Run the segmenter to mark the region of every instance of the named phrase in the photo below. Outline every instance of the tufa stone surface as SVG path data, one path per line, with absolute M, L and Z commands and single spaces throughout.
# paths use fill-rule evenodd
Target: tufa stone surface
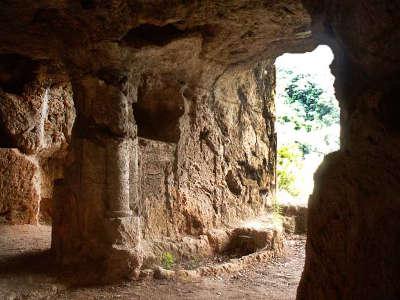
M 399 178 L 398 167 L 400 160 L 398 153 L 399 141 L 398 97 L 399 85 L 398 79 L 400 59 L 397 42 L 400 30 L 396 29 L 399 19 L 398 3 L 391 1 L 373 1 L 355 2 L 331 1 L 318 3 L 306 1 L 314 20 L 314 31 L 321 42 L 327 42 L 335 51 L 335 60 L 332 67 L 335 78 L 335 86 L 341 109 L 341 150 L 326 157 L 315 176 L 315 189 L 309 201 L 308 230 L 305 267 L 297 295 L 297 299 L 397 299 L 400 294 L 400 288 L 398 284 L 400 260 L 396 254 L 399 250 L 399 236 L 400 226 L 398 215 L 399 207 L 398 194 Z
M 38 224 L 40 196 L 39 166 L 33 159 L 22 154 L 16 149 L 10 149 L 0 148 L 0 215 L 2 223 L 21 224 Z
M 307 232 L 307 222 L 308 208 L 303 206 L 281 205 L 282 212 L 281 213 L 283 218 L 283 222 L 285 229 L 285 231 L 289 233 L 304 234 Z
M 39 66 L 34 78 L 21 87 L 22 91 L 18 94 L 7 92 L 7 87 L 0 91 L 0 116 L 5 134 L 11 141 L 10 143 L 26 154 L 40 154 L 39 157 L 47 157 L 61 155 L 57 152 L 65 151 L 70 140 L 72 128 L 75 117 L 75 110 L 72 97 L 72 90 L 71 85 L 67 78 L 53 78 L 51 73 L 57 70 L 47 70 L 45 66 Z
M 53 249 L 58 261 L 68 264 L 88 263 L 99 267 L 96 280 L 103 281 L 138 275 L 143 256 L 154 255 L 155 242 L 177 241 L 189 236 L 198 241 L 211 229 L 228 227 L 238 221 L 263 213 L 274 191 L 275 147 L 273 97 L 274 81 L 273 60 L 283 52 L 308 51 L 321 42 L 330 45 L 336 55 L 332 68 L 336 79 L 335 86 L 341 109 L 341 150 L 328 157 L 317 173 L 314 195 L 310 198 L 306 263 L 297 299 L 399 299 L 399 223 L 398 217 L 399 117 L 399 6 L 398 1 L 287 0 L 283 1 L 147 1 L 125 0 L 101 1 L 15 1 L 0 2 L 0 134 L 4 168 L 22 176 L 0 178 L 2 185 L 10 187 L 15 183 L 9 178 L 23 178 L 18 185 L 32 191 L 23 199 L 13 191 L 4 195 L 0 207 L 20 207 L 14 203 L 27 203 L 25 212 L 35 211 L 39 200 L 31 187 L 35 171 L 30 158 L 38 161 L 43 197 L 50 200 L 52 183 L 55 179 Z M 72 133 L 74 109 L 77 115 Z
M 192 91 L 188 100 L 184 92 L 180 97 L 185 103 L 185 112 L 179 120 L 180 136 L 178 143 L 167 143 L 162 141 L 139 138 L 140 160 L 140 214 L 144 220 L 144 236 L 149 238 L 172 237 L 180 235 L 201 235 L 211 228 L 228 225 L 245 218 L 265 213 L 274 191 L 275 158 L 274 107 L 273 103 L 274 69 L 271 61 L 266 61 L 250 70 L 234 69 L 226 71 L 216 82 L 212 93 L 203 94 L 203 90 Z M 141 123 L 137 123 L 140 134 Z

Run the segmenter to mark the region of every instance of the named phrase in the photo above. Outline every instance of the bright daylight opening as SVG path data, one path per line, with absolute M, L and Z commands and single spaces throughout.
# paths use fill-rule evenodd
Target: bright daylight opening
M 320 45 L 314 51 L 302 54 L 284 54 L 276 59 L 276 128 L 278 140 L 277 187 L 277 200 L 279 204 L 307 206 L 309 196 L 312 192 L 314 184 L 313 175 L 325 155 L 339 149 L 339 139 L 340 131 L 338 102 L 335 97 L 333 84 L 334 78 L 329 67 L 333 59 L 333 53 L 329 47 Z

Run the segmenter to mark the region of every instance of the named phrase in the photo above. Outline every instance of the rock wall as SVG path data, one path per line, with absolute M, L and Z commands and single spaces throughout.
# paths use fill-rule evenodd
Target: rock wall
M 31 85 L 33 89 L 20 96 L 30 98 L 18 105 L 18 98 L 2 101 L 0 134 L 4 139 L 3 147 L 18 147 L 19 151 L 38 160 L 41 184 L 40 199 L 49 199 L 52 194 L 51 187 L 55 177 L 52 248 L 58 260 L 65 264 L 88 264 L 94 269 L 98 280 L 136 276 L 144 256 L 151 252 L 154 244 L 162 244 L 164 239 L 208 241 L 207 232 L 213 228 L 227 226 L 245 218 L 261 214 L 270 200 L 274 187 L 275 139 L 274 135 L 272 93 L 274 81 L 272 60 L 285 50 L 303 51 L 314 46 L 310 30 L 310 17 L 300 1 L 200 1 L 196 2 L 115 0 L 111 1 L 43 1 L 34 2 L 16 1 L 0 3 L 0 54 L 5 55 L 1 86 L 4 93 L 17 95 Z M 65 75 L 63 80 L 65 95 L 58 98 L 69 104 L 72 93 L 76 115 L 68 153 L 58 162 L 58 148 L 63 153 L 70 134 L 69 106 L 59 107 L 59 114 L 50 119 L 53 93 L 46 84 Z M 44 76 L 44 86 L 32 84 L 39 73 L 30 71 L 43 64 L 54 66 L 51 77 Z M 28 116 L 20 122 L 7 117 L 22 111 Z M 9 70 L 8 61 L 14 61 L 14 67 Z M 61 131 L 61 139 L 52 139 Z M 47 141 L 51 131 L 52 142 Z
M 179 135 L 176 143 L 139 138 L 140 194 L 139 214 L 143 220 L 143 237 L 151 244 L 154 240 L 188 235 L 196 237 L 204 235 L 212 228 L 232 225 L 241 220 L 263 214 L 271 204 L 275 188 L 275 166 L 276 140 L 274 128 L 274 106 L 273 97 L 275 82 L 275 71 L 272 60 L 268 60 L 249 69 L 231 68 L 223 73 L 214 83 L 211 92 L 200 89 L 189 92 L 184 90 L 181 95 L 178 90 L 173 94 L 180 97 L 182 115 L 176 123 Z M 139 136 L 142 124 L 138 123 Z
M 39 180 L 38 175 L 39 173 L 37 163 L 21 153 L 16 149 L 8 148 L 0 148 L 0 168 L 1 172 L 0 187 L 1 195 L 0 210 L 2 219 L 2 223 L 37 223 L 38 219 L 40 200 L 40 188 L 38 185 Z
M 51 211 L 48 199 L 54 199 L 52 248 L 59 262 L 66 264 L 90 265 L 95 281 L 119 279 L 124 276 L 136 276 L 146 256 L 172 242 L 178 248 L 182 240 L 206 253 L 211 252 L 208 240 L 219 246 L 217 235 L 208 234 L 211 228 L 223 227 L 262 212 L 273 190 L 274 155 L 273 106 L 269 102 L 273 81 L 271 61 L 283 52 L 311 50 L 317 43 L 328 43 L 335 52 L 335 61 L 332 68 L 336 78 L 335 85 L 341 108 L 341 150 L 328 156 L 316 175 L 315 189 L 309 205 L 307 251 L 305 268 L 298 292 L 298 299 L 399 299 L 399 223 L 399 112 L 399 1 L 286 0 L 282 1 L 137 1 L 133 0 L 91 1 L 16 1 L 0 1 L 0 214 L 2 223 L 38 223 L 41 211 Z M 75 110 L 77 117 L 72 133 Z
M 62 162 L 65 156 L 75 116 L 75 111 L 73 103 L 71 85 L 66 74 L 53 66 L 18 55 L 5 54 L 0 56 L 0 121 L 2 130 L 1 141 L 1 184 L 0 209 L 1 223 L 22 224 L 36 224 L 40 222 L 46 223 L 51 222 L 51 204 L 53 181 L 62 176 Z
M 221 226 L 261 212 L 273 188 L 271 180 L 274 142 L 270 104 L 262 106 L 262 99 L 269 99 L 272 85 L 262 83 L 265 78 L 271 81 L 271 60 L 283 52 L 310 50 L 317 43 L 328 43 L 335 52 L 333 71 L 336 77 L 335 85 L 341 108 L 342 150 L 327 157 L 316 176 L 316 186 L 309 205 L 306 265 L 298 292 L 298 299 L 399 299 L 399 202 L 399 104 L 399 2 L 390 0 L 378 1 L 301 0 L 269 1 L 246 0 L 226 1 L 137 1 L 133 0 L 91 1 L 0 1 L 0 147 L 0 179 L 1 197 L 0 213 L 2 222 L 38 222 L 38 210 L 52 195 L 52 182 L 56 177 L 53 241 L 52 247 L 59 261 L 68 264 L 90 264 L 99 280 L 119 279 L 123 276 L 136 276 L 152 242 L 161 242 L 165 234 L 175 240 L 192 238 L 203 244 L 209 228 Z M 71 136 L 71 152 L 64 152 Z M 71 135 L 75 109 L 78 115 Z
M 400 179 L 398 169 L 400 159 L 398 150 L 400 141 L 398 112 L 399 70 L 399 31 L 396 27 L 400 19 L 398 1 L 364 1 L 360 2 L 326 1 L 319 4 L 309 2 L 314 19 L 314 31 L 320 40 L 330 44 L 336 54 L 332 69 L 336 78 L 335 86 L 341 109 L 342 144 L 341 150 L 326 157 L 315 176 L 315 188 L 309 203 L 308 231 L 305 268 L 298 291 L 298 299 L 399 299 L 400 289 L 398 282 L 400 275 L 400 261 L 397 254 L 400 249 L 399 190 Z
M 51 197 L 51 182 L 56 179 L 53 248 L 58 260 L 66 264 L 90 263 L 99 279 L 136 276 L 145 256 L 157 245 L 191 239 L 207 253 L 208 231 L 260 213 L 269 199 L 273 185 L 274 138 L 271 124 L 273 108 L 266 100 L 271 98 L 272 79 L 271 61 L 282 52 L 311 50 L 317 43 L 328 43 L 335 52 L 335 61 L 332 67 L 336 78 L 335 84 L 342 111 L 342 149 L 328 157 L 317 173 L 315 190 L 309 205 L 308 233 L 306 266 L 298 293 L 298 299 L 397 299 L 399 272 L 398 168 L 399 128 L 398 119 L 399 29 L 399 1 L 294 1 L 137 1 L 133 0 L 93 1 L 41 1 L 1 1 L 0 6 L 0 86 L 1 146 L 0 173 L 13 180 L 0 180 L 2 191 L 15 191 L 14 187 L 24 186 L 25 193 L 2 193 L 1 216 L 8 222 L 37 222 L 39 202 L 43 204 Z M 65 149 L 70 137 L 74 108 L 77 116 L 67 157 Z

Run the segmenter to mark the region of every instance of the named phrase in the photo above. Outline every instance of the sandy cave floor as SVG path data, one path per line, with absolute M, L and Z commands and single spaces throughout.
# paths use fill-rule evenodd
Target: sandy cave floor
M 119 284 L 99 287 L 78 288 L 70 287 L 54 275 L 58 270 L 52 266 L 49 253 L 51 228 L 47 226 L 6 226 L 0 225 L 0 299 L 157 299 L 274 299 L 278 300 L 295 299 L 296 290 L 304 264 L 305 236 L 289 236 L 285 242 L 286 255 L 268 262 L 250 266 L 246 269 L 234 274 L 227 274 L 221 277 L 211 277 L 203 278 L 197 282 L 182 282 L 162 280 L 154 280 L 132 281 Z

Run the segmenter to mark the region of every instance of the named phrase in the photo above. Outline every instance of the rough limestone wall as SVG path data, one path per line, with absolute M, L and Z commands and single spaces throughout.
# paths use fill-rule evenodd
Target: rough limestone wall
M 261 79 L 264 71 L 258 67 L 250 71 L 256 62 L 272 59 L 286 50 L 301 51 L 312 48 L 313 44 L 310 29 L 310 17 L 300 0 L 272 1 L 254 0 L 216 1 L 147 1 L 125 0 L 101 1 L 17 1 L 0 2 L 0 54 L 12 53 L 25 56 L 32 60 L 46 60 L 66 69 L 72 88 L 77 116 L 70 144 L 71 151 L 61 165 L 66 165 L 63 180 L 56 180 L 52 249 L 59 262 L 84 266 L 88 263 L 95 274 L 87 280 L 114 280 L 126 276 L 136 276 L 141 265 L 145 246 L 142 240 L 142 233 L 151 237 L 160 236 L 162 224 L 170 237 L 193 235 L 201 240 L 206 229 L 260 213 L 270 194 L 271 184 L 266 178 L 272 169 L 273 154 L 260 153 L 271 148 L 273 130 L 268 124 L 271 112 L 268 107 L 253 109 L 269 88 Z M 169 199 L 158 202 L 144 201 L 138 196 L 139 141 L 137 133 L 147 138 L 176 143 L 174 168 L 167 178 L 166 191 Z M 171 212 L 174 220 L 157 220 L 157 212 L 164 216 Z M 43 167 L 44 173 L 58 175 L 58 169 L 50 170 Z M 260 136 L 256 145 L 248 142 L 253 135 Z M 259 131 L 262 126 L 267 127 L 267 137 Z M 146 222 L 156 222 L 154 231 Z M 159 205 L 152 216 L 152 206 Z M 233 145 L 243 145 L 240 151 Z M 49 78 L 57 78 L 58 71 Z M 173 125 L 178 122 L 178 131 Z
M 62 161 L 65 156 L 75 116 L 71 85 L 68 78 L 62 71 L 42 62 L 34 61 L 22 56 L 14 55 L 1 55 L 0 60 L 0 124 L 2 130 L 0 149 L 0 223 L 25 224 L 50 223 L 52 214 L 53 181 L 62 177 Z
M 274 191 L 275 165 L 275 156 L 274 109 L 273 94 L 275 83 L 275 72 L 272 61 L 267 61 L 250 68 L 230 68 L 217 78 L 208 92 L 201 89 L 175 96 L 182 97 L 183 112 L 179 120 L 179 141 L 175 143 L 143 139 L 139 141 L 140 151 L 139 165 L 141 165 L 140 206 L 143 223 L 144 237 L 150 240 L 183 235 L 199 236 L 206 234 L 208 230 L 262 214 L 271 203 Z
M 359 2 L 327 1 L 319 6 L 310 5 L 310 10 L 314 16 L 316 33 L 320 33 L 321 40 L 330 43 L 335 52 L 333 71 L 336 78 L 335 86 L 342 112 L 342 150 L 328 155 L 315 175 L 316 182 L 314 191 L 309 203 L 308 232 L 305 267 L 298 291 L 298 299 L 398 299 L 400 295 L 400 260 L 398 254 L 400 250 L 400 154 L 399 89 L 400 83 L 398 78 L 400 57 L 398 23 L 400 18 L 398 1 L 365 1 Z
M 31 160 L 26 156 L 22 154 L 15 148 L 0 148 L 0 168 L 1 172 L 0 185 L 0 203 L 1 223 L 22 224 L 36 224 L 38 221 L 40 198 L 40 188 L 38 185 L 39 180 L 38 176 L 39 172 L 37 163 Z

